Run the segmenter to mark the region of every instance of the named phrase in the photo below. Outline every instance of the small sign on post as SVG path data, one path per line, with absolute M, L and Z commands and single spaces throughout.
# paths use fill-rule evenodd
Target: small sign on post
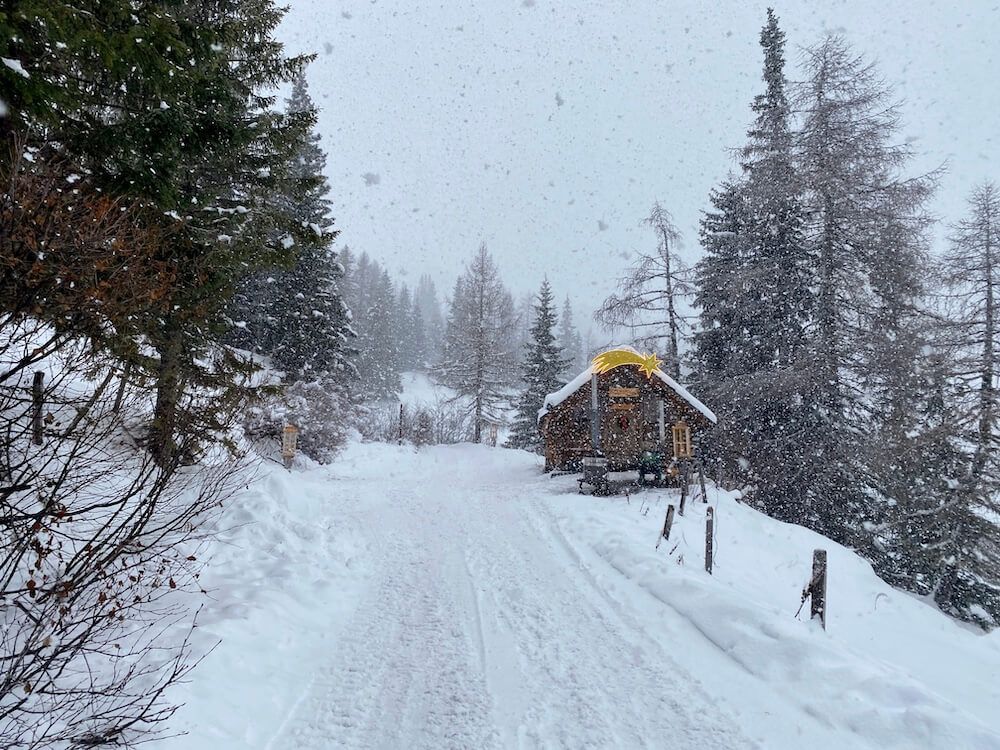
M 290 469 L 296 453 L 298 428 L 295 425 L 289 424 L 283 428 L 282 443 L 282 448 L 281 452 L 285 468 Z

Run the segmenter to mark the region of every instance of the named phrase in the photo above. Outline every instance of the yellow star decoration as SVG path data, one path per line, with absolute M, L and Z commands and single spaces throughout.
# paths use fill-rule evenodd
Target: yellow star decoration
M 662 363 L 655 354 L 640 355 L 632 351 L 621 349 L 616 349 L 599 354 L 593 359 L 592 364 L 595 372 L 601 374 L 624 365 L 637 365 L 649 380 Z

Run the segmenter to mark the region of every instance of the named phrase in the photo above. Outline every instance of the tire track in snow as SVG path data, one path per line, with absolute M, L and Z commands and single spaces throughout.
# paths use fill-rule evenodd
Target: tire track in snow
M 412 499 L 399 493 L 388 506 L 397 521 L 380 525 L 378 588 L 360 605 L 329 663 L 321 671 L 273 747 L 292 750 L 339 748 L 410 748 L 445 749 L 488 748 L 497 746 L 480 664 L 472 657 L 475 650 L 465 630 L 464 607 L 437 581 L 447 562 L 447 547 L 426 538 L 436 533 L 412 506 Z
M 755 746 L 689 676 L 669 660 L 669 655 L 596 583 L 549 516 L 537 508 L 536 501 L 519 499 L 476 509 L 484 515 L 496 514 L 481 526 L 504 530 L 503 542 L 492 535 L 478 539 L 472 547 L 477 579 L 490 581 L 491 611 L 498 628 L 511 632 L 525 688 L 533 697 L 523 726 L 519 727 L 519 747 L 632 747 L 738 748 Z M 496 487 L 490 495 L 501 498 L 510 488 Z M 510 658 L 511 654 L 493 653 L 492 660 Z
M 419 748 L 436 749 L 539 748 L 728 748 L 753 747 L 719 706 L 670 661 L 669 653 L 598 584 L 534 496 L 545 492 L 540 483 L 513 484 L 500 469 L 492 476 L 482 466 L 451 466 L 447 483 L 440 481 L 433 466 L 426 476 L 401 478 L 388 489 L 389 501 L 372 507 L 373 586 L 272 746 L 273 750 L 315 750 L 321 748 Z

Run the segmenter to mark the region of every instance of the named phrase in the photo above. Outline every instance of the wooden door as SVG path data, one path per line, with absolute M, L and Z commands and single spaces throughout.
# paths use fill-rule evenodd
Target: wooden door
M 640 414 L 637 403 L 614 404 L 606 415 L 605 428 L 604 452 L 609 462 L 609 468 L 616 470 L 636 467 L 640 450 Z

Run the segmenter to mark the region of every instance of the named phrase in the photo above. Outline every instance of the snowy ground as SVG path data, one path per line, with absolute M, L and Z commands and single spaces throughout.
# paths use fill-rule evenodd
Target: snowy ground
M 417 371 L 407 371 L 400 374 L 402 389 L 402 395 L 398 398 L 409 408 L 414 409 L 422 407 L 429 408 L 453 398 L 455 394 L 454 390 L 446 386 L 436 383 L 425 373 Z
M 887 587 L 856 557 L 808 532 L 761 517 L 722 493 L 711 498 L 718 515 L 716 575 L 702 571 L 704 505 L 695 504 L 676 522 L 671 544 L 654 548 L 669 493 L 657 491 L 626 499 L 580 497 L 571 477 L 541 477 L 538 458 L 519 452 L 466 445 L 423 449 L 356 443 L 336 465 L 286 473 L 275 466 L 237 500 L 209 582 L 217 593 L 202 617 L 202 641 L 224 640 L 195 673 L 174 726 L 190 734 L 160 743 L 171 750 L 390 748 L 1000 748 L 1000 639 L 962 628 L 923 603 Z M 815 545 L 830 551 L 830 626 L 827 632 L 793 617 Z

